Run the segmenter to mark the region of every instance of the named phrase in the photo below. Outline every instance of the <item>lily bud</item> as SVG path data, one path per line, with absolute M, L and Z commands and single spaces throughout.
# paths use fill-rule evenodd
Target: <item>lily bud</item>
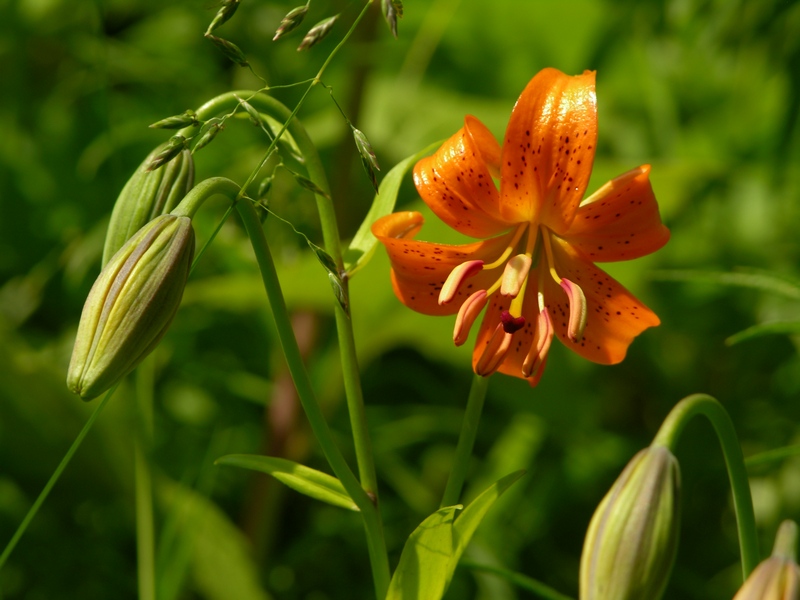
M 123 188 L 115 203 L 106 236 L 102 262 L 104 266 L 132 235 L 157 216 L 170 212 L 192 188 L 194 184 L 194 162 L 190 150 L 183 150 L 177 158 L 152 171 L 146 170 L 153 158 L 162 151 L 164 147 L 159 147 L 152 152 L 137 169 Z
M 122 246 L 103 269 L 88 295 L 81 317 L 67 377 L 67 387 L 88 401 L 108 390 L 139 364 L 154 348 L 166 331 L 179 307 L 194 253 L 194 232 L 189 217 L 167 214 L 150 221 Z
M 797 525 L 792 521 L 787 520 L 782 523 L 779 529 L 771 557 L 761 562 L 751 574 L 736 595 L 733 600 L 798 600 L 800 596 L 800 568 L 796 562 L 797 530 Z
M 680 476 L 678 463 L 673 454 L 664 446 L 651 446 L 634 456 L 595 511 L 588 530 L 581 557 L 580 576 L 580 600 L 658 600 L 663 595 L 677 550 Z

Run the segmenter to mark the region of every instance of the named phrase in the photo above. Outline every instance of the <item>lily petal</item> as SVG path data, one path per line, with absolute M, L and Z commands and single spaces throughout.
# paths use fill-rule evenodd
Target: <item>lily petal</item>
M 624 359 L 628 347 L 636 336 L 646 329 L 660 324 L 658 317 L 620 284 L 562 240 L 554 237 L 552 247 L 557 270 L 561 276 L 579 284 L 585 295 L 587 306 L 587 323 L 580 341 L 571 340 L 568 333 L 570 311 L 566 294 L 550 277 L 546 278 L 545 289 L 546 302 L 551 315 L 555 332 L 564 344 L 586 359 L 602 364 L 616 364 Z
M 416 311 L 430 315 L 447 315 L 457 313 L 462 303 L 475 291 L 488 288 L 499 276 L 494 271 L 482 271 L 471 277 L 460 286 L 451 302 L 440 306 L 438 300 L 440 291 L 452 270 L 462 263 L 473 260 L 489 261 L 504 251 L 513 236 L 513 232 L 487 240 L 463 245 L 436 244 L 412 239 L 422 226 L 424 219 L 420 212 L 406 211 L 388 215 L 377 220 L 372 227 L 372 232 L 386 248 L 392 265 L 392 282 L 395 293 L 401 302 Z
M 500 149 L 496 140 L 481 122 L 473 117 L 467 116 L 463 127 L 449 139 L 432 155 L 421 160 L 415 165 L 413 173 L 415 185 L 421 197 L 437 216 L 451 227 L 466 235 L 477 238 L 485 238 L 502 232 L 513 224 L 502 219 L 498 207 L 499 195 L 491 174 L 492 169 L 497 174 L 500 155 Z
M 597 121 L 594 71 L 571 77 L 555 69 L 548 68 L 541 71 L 530 81 L 515 105 L 506 132 L 502 155 L 500 212 L 503 219 L 510 222 L 531 221 L 536 219 L 557 233 L 564 233 L 569 227 L 588 184 L 594 157 L 597 133 Z
M 649 179 L 650 165 L 643 165 L 624 174 L 607 183 L 580 204 L 571 227 L 562 237 L 574 247 L 580 250 L 588 259 L 598 262 L 607 262 L 634 259 L 651 253 L 661 248 L 669 240 L 670 232 L 662 223 L 657 204 Z

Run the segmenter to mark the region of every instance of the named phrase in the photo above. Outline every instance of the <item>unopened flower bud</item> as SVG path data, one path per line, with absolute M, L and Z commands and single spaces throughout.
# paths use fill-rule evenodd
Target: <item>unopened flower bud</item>
M 307 3 L 307 5 L 296 7 L 284 16 L 272 40 L 276 41 L 289 33 L 298 27 L 302 22 L 309 8 Z
M 389 26 L 393 36 L 397 39 L 397 18 L 403 16 L 403 6 L 401 0 L 382 0 L 382 8 L 385 20 Z
M 800 600 L 800 569 L 796 561 L 797 531 L 797 524 L 788 520 L 782 523 L 779 529 L 771 557 L 761 562 L 751 574 L 735 596 L 733 600 Z
M 240 0 L 223 0 L 221 7 L 210 24 L 206 32 L 207 35 L 212 33 L 217 28 L 226 22 L 231 18 L 238 8 Z
M 375 172 L 375 170 L 380 170 L 375 153 L 365 134 L 357 128 L 351 126 L 357 149 L 361 158 L 362 165 L 370 180 L 377 193 L 379 188 Z
M 306 35 L 297 49 L 299 51 L 305 50 L 313 46 L 323 39 L 328 35 L 339 16 L 338 14 L 317 23 L 311 28 Z
M 212 123 L 199 138 L 193 148 L 193 152 L 196 152 L 203 148 L 212 142 L 218 134 L 218 133 L 224 129 L 224 126 L 218 123 Z
M 149 125 L 150 128 L 159 129 L 179 129 L 190 126 L 196 126 L 200 124 L 195 112 L 190 109 L 181 114 L 168 117 Z
M 171 137 L 169 141 L 163 146 L 160 152 L 156 154 L 148 164 L 145 170 L 152 171 L 157 169 L 170 161 L 182 152 L 186 147 L 187 139 L 182 135 L 178 134 Z
M 680 479 L 678 461 L 665 446 L 651 446 L 634 456 L 595 511 L 587 533 L 581 558 L 580 575 L 580 600 L 657 600 L 662 597 L 674 561 L 678 538 L 679 495 Z
M 249 64 L 244 53 L 237 45 L 230 41 L 208 33 L 204 36 L 211 41 L 229 60 L 242 67 L 248 67 Z
M 67 387 L 87 401 L 109 389 L 137 366 L 154 348 L 166 331 L 179 307 L 194 253 L 194 232 L 189 217 L 166 214 L 153 219 L 127 241 L 102 270 L 88 296 L 83 309 L 67 377 Z
M 147 169 L 154 156 L 164 151 L 162 146 L 152 152 L 137 169 L 123 188 L 115 203 L 106 236 L 102 262 L 104 266 L 129 238 L 148 222 L 160 215 L 170 212 L 192 188 L 194 184 L 194 162 L 190 150 L 183 150 L 176 159 L 152 171 Z

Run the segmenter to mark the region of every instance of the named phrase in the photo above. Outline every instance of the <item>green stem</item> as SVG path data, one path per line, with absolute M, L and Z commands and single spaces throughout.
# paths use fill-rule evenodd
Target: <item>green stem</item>
M 193 217 L 197 211 L 206 200 L 216 195 L 221 195 L 228 198 L 238 198 L 240 193 L 240 188 L 236 183 L 229 179 L 221 177 L 212 177 L 204 180 L 196 185 L 170 213 L 177 216 L 182 216 Z
M 8 558 L 54 486 L 78 449 L 102 410 L 116 389 L 116 385 L 106 393 L 70 447 L 21 523 L 0 556 L 0 570 L 4 565 Z
M 489 378 L 474 374 L 457 447 L 453 466 L 449 476 L 440 506 L 444 507 L 458 504 L 471 459 L 482 410 L 488 386 Z
M 710 421 L 716 433 L 722 449 L 731 485 L 739 538 L 743 578 L 746 579 L 759 562 L 758 541 L 750 489 L 741 448 L 730 416 L 721 404 L 713 397 L 703 394 L 695 394 L 684 399 L 677 404 L 666 418 L 652 444 L 666 446 L 673 452 L 687 423 L 696 415 L 703 415 Z
M 336 445 L 313 390 L 293 331 L 272 258 L 262 226 L 255 209 L 250 202 L 240 202 L 237 206 L 251 241 L 271 307 L 274 321 L 282 348 L 299 397 L 311 427 L 332 469 L 360 510 L 363 516 L 377 599 L 384 598 L 388 589 L 390 575 L 382 525 L 377 508 L 368 494 L 364 491 Z
M 153 394 L 155 365 L 152 353 L 139 366 L 136 371 L 136 392 L 138 408 L 136 432 L 134 446 L 135 470 L 135 491 L 137 554 L 137 568 L 139 591 L 139 600 L 155 600 L 155 553 L 151 455 L 153 427 Z
M 377 496 L 377 478 L 374 464 L 371 440 L 368 431 L 352 324 L 349 317 L 337 303 L 335 307 L 335 315 L 342 363 L 344 383 L 361 483 L 365 490 L 373 496 Z M 326 175 L 315 146 L 302 124 L 294 118 L 296 110 L 291 112 L 279 101 L 269 96 L 250 90 L 236 90 L 218 96 L 200 107 L 197 112 L 199 118 L 205 118 L 229 110 L 239 104 L 238 97 L 245 98 L 258 110 L 284 123 L 284 127 L 276 136 L 276 141 L 285 129 L 290 133 L 304 158 L 309 179 L 327 194 L 330 190 Z M 330 199 L 322 195 L 315 195 L 326 252 L 331 256 L 340 272 L 343 271 L 342 252 L 334 208 Z M 344 281 L 345 291 L 348 281 Z

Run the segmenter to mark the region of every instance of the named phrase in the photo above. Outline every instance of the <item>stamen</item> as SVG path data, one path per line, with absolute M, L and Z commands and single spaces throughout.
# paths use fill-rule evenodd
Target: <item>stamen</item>
M 509 311 L 505 310 L 501 312 L 501 323 L 504 329 L 508 333 L 513 333 L 523 328 L 526 321 L 523 316 L 514 317 Z
M 461 306 L 458 312 L 453 333 L 453 339 L 456 346 L 460 346 L 466 342 L 471 328 L 478 315 L 482 312 L 487 302 L 488 296 L 486 290 L 479 290 L 471 295 Z
M 545 233 L 543 237 L 545 252 L 548 263 L 549 271 L 555 282 L 559 284 L 568 296 L 569 300 L 570 314 L 568 326 L 568 337 L 574 342 L 580 341 L 583 335 L 587 321 L 587 304 L 584 292 L 577 284 L 567 279 L 562 279 L 556 272 L 550 236 Z
M 516 298 L 521 290 L 530 270 L 532 260 L 530 256 L 524 254 L 520 254 L 513 257 L 506 265 L 503 275 L 500 290 L 501 295 Z
M 500 257 L 490 264 L 484 266 L 484 269 L 488 270 L 496 268 L 504 263 L 516 246 L 520 239 L 522 234 L 525 231 L 526 225 L 522 223 L 517 229 L 508 245 Z
M 482 270 L 484 263 L 482 260 L 472 260 L 460 264 L 453 269 L 448 276 L 442 287 L 438 300 L 438 305 L 444 305 L 453 300 L 457 294 L 460 287 L 466 279 L 473 276 Z
M 568 325 L 568 336 L 574 342 L 580 341 L 587 324 L 587 304 L 584 292 L 581 287 L 567 279 L 562 279 L 560 284 L 569 297 L 569 301 L 570 313 Z
M 502 362 L 510 348 L 513 335 L 505 331 L 502 323 L 498 323 L 488 343 L 476 364 L 474 369 L 477 374 L 484 377 L 490 375 L 496 371 Z
M 522 374 L 526 379 L 536 375 L 537 381 L 541 376 L 541 372 L 544 368 L 554 334 L 554 330 L 548 309 L 545 306 L 540 312 L 538 317 L 537 324 L 531 349 L 523 362 L 522 369 Z M 541 304 L 542 297 L 539 293 Z
M 544 245 L 546 260 L 547 258 L 548 268 L 550 273 L 555 282 L 560 285 L 562 280 L 557 273 L 555 269 L 555 265 L 552 248 L 551 244 L 550 237 L 545 231 L 542 236 L 543 238 Z

